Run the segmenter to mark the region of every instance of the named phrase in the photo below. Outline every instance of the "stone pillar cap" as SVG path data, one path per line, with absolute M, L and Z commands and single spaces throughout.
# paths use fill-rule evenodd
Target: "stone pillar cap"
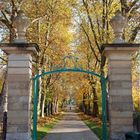
M 25 53 L 29 51 L 29 52 L 32 51 L 31 53 L 35 54 L 36 56 L 40 50 L 38 45 L 35 43 L 0 43 L 0 46 L 3 51 L 7 54 L 11 54 L 12 53 L 17 54 L 22 52 L 22 53 L 26 52 Z
M 105 55 L 106 55 L 112 52 L 113 53 L 125 53 L 125 52 L 130 54 L 134 53 L 134 52 L 139 50 L 140 46 L 140 44 L 136 44 L 126 43 L 119 44 L 117 43 L 115 44 L 103 44 L 102 47 L 103 49 L 104 47 L 104 51 Z
M 120 48 L 126 47 L 130 48 L 130 47 L 134 48 L 132 47 L 140 47 L 140 43 L 119 43 L 121 44 L 115 43 L 111 43 L 113 44 L 104 44 L 101 46 L 106 47 L 113 47 L 111 48 L 118 47 L 122 47 Z
M 38 45 L 35 43 L 0 43 L 1 50 L 5 52 L 7 55 L 12 54 L 21 54 L 19 53 L 24 54 L 28 54 L 29 53 L 35 56 L 37 56 L 40 50 Z

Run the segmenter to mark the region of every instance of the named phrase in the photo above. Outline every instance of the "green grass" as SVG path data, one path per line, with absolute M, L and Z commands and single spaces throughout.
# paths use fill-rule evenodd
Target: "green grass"
M 49 122 L 51 123 L 45 124 L 41 127 L 38 128 L 37 133 L 37 140 L 40 140 L 44 138 L 48 133 L 58 122 L 58 121 L 62 119 L 62 115 L 58 115 L 57 117 L 54 117 L 53 121 Z
M 97 125 L 96 124 L 96 123 L 91 120 L 84 120 L 85 124 L 97 135 L 100 140 L 102 139 L 102 127 Z
M 92 131 L 93 132 L 95 133 L 100 140 L 102 140 L 102 129 L 101 120 L 98 118 L 93 118 L 92 116 L 86 115 L 82 113 L 79 113 L 79 117 L 83 120 L 81 121 L 85 121 L 84 122 Z M 108 130 L 107 132 L 108 137 L 109 135 Z
M 37 131 L 37 140 L 41 140 L 42 138 L 48 134 L 48 133 L 54 126 L 57 122 L 58 121 L 55 121 L 47 125 L 42 126 L 44 127 L 39 127 Z

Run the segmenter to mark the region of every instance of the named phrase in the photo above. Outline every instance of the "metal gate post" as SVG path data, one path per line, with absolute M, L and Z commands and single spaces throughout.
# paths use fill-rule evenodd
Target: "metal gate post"
M 107 116 L 106 111 L 106 79 L 102 77 L 101 76 L 102 86 L 102 138 L 103 140 L 107 140 L 107 127 L 106 120 L 107 122 L 107 118 L 106 114 Z
M 39 88 L 38 83 L 38 79 L 34 79 L 34 105 L 33 118 L 33 140 L 36 140 L 37 138 L 37 113 L 38 99 L 38 86 Z

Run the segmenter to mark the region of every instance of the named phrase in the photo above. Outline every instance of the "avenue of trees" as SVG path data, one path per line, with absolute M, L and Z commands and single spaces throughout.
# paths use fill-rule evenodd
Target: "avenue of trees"
M 139 0 L 64 0 L 2 0 L 0 3 L 0 35 L 1 43 L 6 42 L 12 43 L 16 35 L 16 31 L 13 22 L 19 10 L 23 10 L 27 17 L 29 17 L 31 22 L 26 34 L 28 42 L 38 43 L 40 50 L 38 58 L 33 63 L 33 76 L 37 73 L 41 73 L 52 70 L 57 64 L 63 64 L 63 58 L 68 55 L 71 55 L 79 58 L 78 66 L 82 65 L 82 67 L 103 75 L 107 78 L 107 62 L 102 44 L 107 43 L 112 43 L 114 36 L 110 23 L 111 18 L 115 15 L 116 11 L 120 10 L 122 14 L 127 20 L 128 23 L 123 32 L 123 38 L 129 43 L 139 43 L 140 33 L 140 4 Z M 101 114 L 101 81 L 93 76 L 81 74 L 66 73 L 68 74 L 56 74 L 43 77 L 39 80 L 40 87 L 39 92 L 38 116 L 43 117 L 50 115 L 57 114 L 60 110 L 64 108 L 67 102 L 72 99 L 75 99 L 76 103 L 82 111 L 95 117 L 99 117 Z M 140 111 L 140 98 L 139 79 L 140 73 L 139 61 L 140 57 L 138 51 L 133 57 L 133 93 L 135 110 Z M 7 56 L 1 52 L 0 55 L 0 63 L 1 73 L 3 70 L 5 75 L 6 75 Z M 0 84 L 1 91 L 0 95 L 1 101 L 6 93 L 4 86 L 6 83 L 6 77 L 1 75 Z M 73 67 L 73 63 L 68 63 L 68 67 Z

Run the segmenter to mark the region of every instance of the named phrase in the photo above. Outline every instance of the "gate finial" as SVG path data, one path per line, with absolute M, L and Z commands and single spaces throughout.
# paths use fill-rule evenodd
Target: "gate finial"
M 16 29 L 17 35 L 16 39 L 13 41 L 16 43 L 26 43 L 26 39 L 25 34 L 30 22 L 28 18 L 27 18 L 22 10 L 18 11 L 17 15 L 14 20 L 14 23 L 13 23 Z
M 125 43 L 125 42 L 122 38 L 123 29 L 124 29 L 127 23 L 127 21 L 125 17 L 123 17 L 120 11 L 117 11 L 115 16 L 111 19 L 110 23 L 114 31 L 115 37 L 115 39 L 113 43 Z

